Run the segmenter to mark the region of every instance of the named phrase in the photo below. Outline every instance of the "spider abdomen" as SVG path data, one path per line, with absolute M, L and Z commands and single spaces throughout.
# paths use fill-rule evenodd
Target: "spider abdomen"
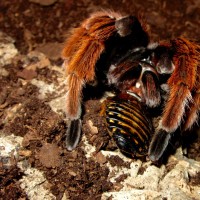
M 132 157 L 139 157 L 147 155 L 151 136 L 153 132 L 151 122 L 146 115 L 146 111 L 141 104 L 137 99 L 130 101 L 119 99 L 113 99 L 108 101 L 106 105 L 106 120 L 107 126 L 109 133 L 116 143 L 118 147 L 122 152 L 131 156 Z

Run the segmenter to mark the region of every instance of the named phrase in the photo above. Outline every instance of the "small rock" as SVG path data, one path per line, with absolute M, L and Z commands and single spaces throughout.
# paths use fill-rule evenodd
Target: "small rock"
M 37 77 L 37 75 L 36 71 L 32 70 L 29 70 L 25 69 L 23 70 L 18 72 L 17 75 L 17 76 L 26 80 L 31 80 L 36 77 Z
M 20 60 L 23 64 L 22 67 L 28 69 L 36 70 L 37 69 L 42 69 L 46 67 L 51 65 L 51 64 L 48 58 L 43 53 L 36 51 L 30 51 L 32 52 L 28 53 L 27 57 L 21 57 Z
M 66 190 L 63 195 L 62 199 L 60 200 L 69 200 L 70 198 L 68 191 Z
M 97 134 L 98 132 L 98 130 L 96 126 L 94 126 L 92 121 L 90 120 L 89 119 L 87 123 L 90 129 L 90 130 L 93 134 Z
M 20 156 L 29 157 L 31 156 L 32 152 L 29 150 L 19 150 L 18 153 Z
M 0 75 L 4 76 L 5 77 L 9 75 L 9 73 L 6 69 L 2 68 L 0 68 Z
M 36 50 L 37 51 L 38 51 L 46 55 L 49 59 L 56 60 L 60 58 L 62 47 L 63 49 L 63 44 L 61 43 L 55 42 L 53 43 L 49 43 L 43 44 L 37 47 Z
M 42 165 L 48 168 L 54 168 L 60 166 L 61 161 L 60 156 L 60 151 L 57 145 L 56 144 L 52 144 L 46 143 L 48 144 L 43 145 L 38 154 L 37 157 L 40 161 Z
M 69 169 L 67 170 L 70 175 L 72 176 L 76 176 L 78 174 L 76 173 L 72 170 Z
M 24 147 L 25 147 L 29 146 L 31 141 L 37 140 L 41 140 L 41 137 L 38 135 L 36 130 L 32 128 L 31 129 L 28 125 L 27 128 L 30 129 L 23 138 L 22 145 Z
M 18 54 L 18 50 L 15 48 L 14 43 L 15 41 L 13 39 L 2 32 L 0 32 L 0 66 L 3 66 L 11 63 L 12 59 Z
M 96 160 L 99 164 L 103 164 L 107 162 L 107 160 L 105 156 L 100 152 L 99 151 L 96 155 Z

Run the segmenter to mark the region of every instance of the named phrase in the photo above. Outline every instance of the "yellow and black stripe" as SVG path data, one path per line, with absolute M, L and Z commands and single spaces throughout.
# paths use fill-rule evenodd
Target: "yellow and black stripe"
M 121 151 L 134 157 L 139 157 L 147 155 L 149 144 L 153 130 L 151 120 L 147 117 L 147 113 L 141 103 L 137 99 L 130 101 L 125 100 L 121 99 L 112 99 L 108 101 L 107 100 L 105 112 L 107 127 L 110 135 L 113 137 L 118 147 Z

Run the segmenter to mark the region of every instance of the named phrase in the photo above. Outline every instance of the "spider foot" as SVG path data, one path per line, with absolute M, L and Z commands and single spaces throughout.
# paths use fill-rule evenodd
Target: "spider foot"
M 159 161 L 166 149 L 169 143 L 170 137 L 171 139 L 171 134 L 170 134 L 164 130 L 162 129 L 161 129 L 153 136 L 149 149 L 149 158 L 152 162 L 156 162 Z
M 81 134 L 81 128 L 82 126 L 81 119 L 77 119 L 75 120 L 71 120 L 68 125 L 68 128 L 66 134 L 66 148 L 70 151 L 71 151 L 75 148 L 76 148 L 77 145 L 80 140 Z

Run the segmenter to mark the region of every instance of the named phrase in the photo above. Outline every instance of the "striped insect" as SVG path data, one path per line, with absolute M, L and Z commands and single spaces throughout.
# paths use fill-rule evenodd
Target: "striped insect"
M 131 100 L 127 100 L 118 98 L 113 98 L 105 101 L 105 117 L 108 131 L 110 135 L 114 140 L 116 144 L 121 151 L 123 153 L 129 156 L 134 157 L 142 157 L 147 155 L 150 141 L 153 132 L 153 128 L 152 123 L 143 104 L 135 98 L 131 98 Z

